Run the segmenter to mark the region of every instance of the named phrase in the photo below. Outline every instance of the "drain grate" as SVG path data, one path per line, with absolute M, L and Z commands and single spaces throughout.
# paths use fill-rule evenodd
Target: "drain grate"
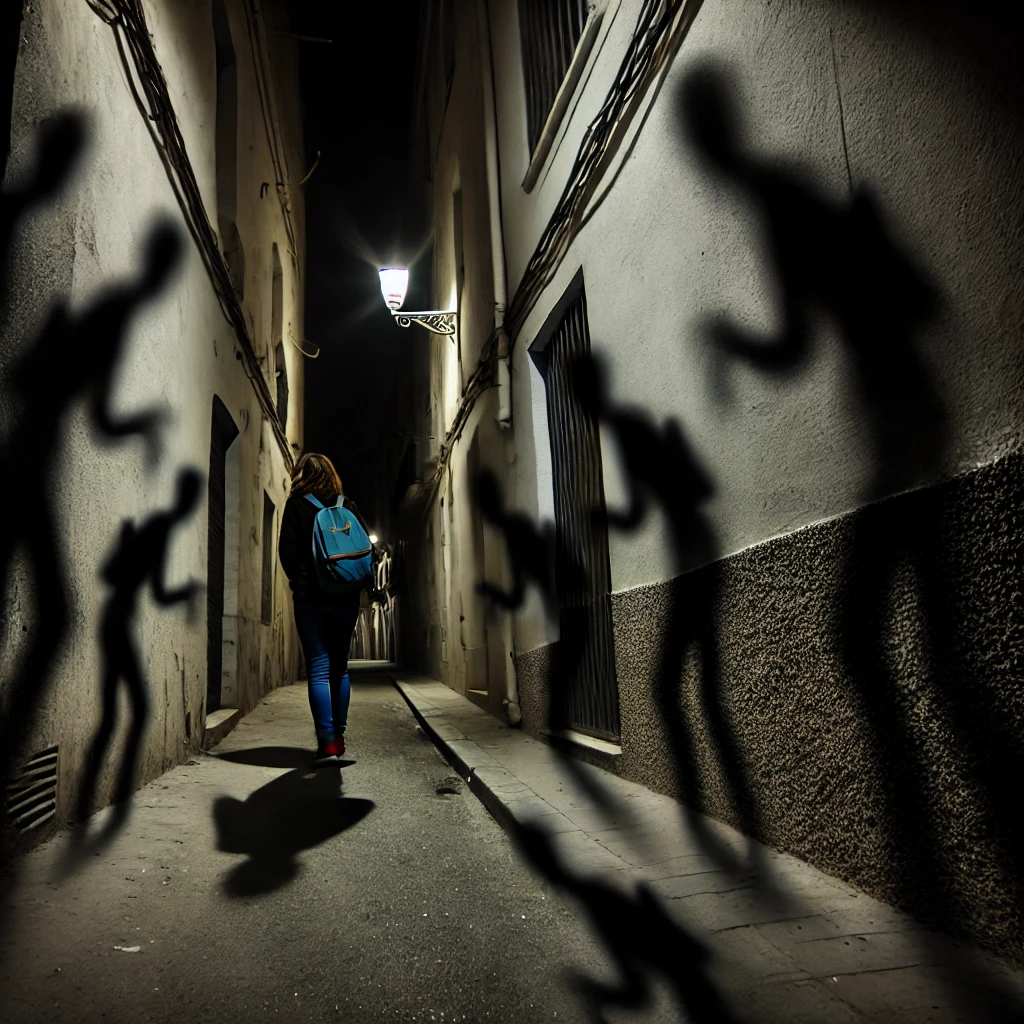
M 38 827 L 55 816 L 56 801 L 58 746 L 54 745 L 33 755 L 22 767 L 17 777 L 7 786 L 6 799 L 7 818 L 19 832 L 26 833 Z

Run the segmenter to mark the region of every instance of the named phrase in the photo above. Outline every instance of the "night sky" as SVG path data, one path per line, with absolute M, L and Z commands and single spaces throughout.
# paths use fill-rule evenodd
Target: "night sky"
M 394 323 L 380 296 L 377 265 L 406 261 L 418 242 L 403 212 L 407 207 L 409 138 L 411 133 L 419 6 L 414 0 L 388 4 L 375 35 L 355 26 L 373 25 L 373 19 L 352 19 L 350 5 L 299 0 L 290 4 L 294 32 L 331 39 L 332 43 L 300 42 L 302 91 L 308 164 L 321 152 L 319 165 L 304 189 L 307 221 L 306 348 L 320 347 L 320 358 L 305 361 L 306 403 L 305 450 L 325 452 L 337 465 L 346 491 L 371 519 L 377 515 L 371 492 L 377 447 L 392 427 L 388 420 L 389 396 L 399 373 L 407 372 L 409 347 L 422 339 Z

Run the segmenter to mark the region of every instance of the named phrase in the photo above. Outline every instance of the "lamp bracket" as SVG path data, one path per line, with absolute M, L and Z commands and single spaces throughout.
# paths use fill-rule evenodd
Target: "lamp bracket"
M 448 336 L 454 336 L 457 326 L 457 311 L 434 311 L 410 312 L 392 311 L 392 314 L 399 326 L 406 328 L 410 327 L 413 323 L 423 326 L 433 333 Z

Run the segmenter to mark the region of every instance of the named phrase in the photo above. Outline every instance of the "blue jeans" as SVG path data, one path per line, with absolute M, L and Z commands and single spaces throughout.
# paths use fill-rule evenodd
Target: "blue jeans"
M 350 698 L 350 684 L 347 668 L 348 656 L 353 632 L 359 613 L 359 605 L 357 600 L 350 605 L 339 607 L 295 601 L 294 607 L 296 624 L 307 670 L 309 701 L 318 741 L 326 745 L 345 732 Z

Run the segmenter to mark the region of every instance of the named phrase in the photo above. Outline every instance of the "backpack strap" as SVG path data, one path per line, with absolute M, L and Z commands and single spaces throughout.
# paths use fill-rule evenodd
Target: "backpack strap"
M 325 506 L 311 493 L 304 495 L 304 497 L 318 509 L 322 510 Z
M 339 494 L 335 504 L 333 507 L 339 508 L 343 508 L 346 500 L 344 494 Z

